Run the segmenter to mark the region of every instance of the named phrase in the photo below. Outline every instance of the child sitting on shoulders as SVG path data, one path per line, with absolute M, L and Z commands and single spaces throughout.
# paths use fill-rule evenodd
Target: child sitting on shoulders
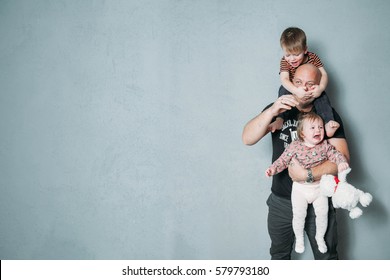
M 306 42 L 306 35 L 304 31 L 295 27 L 290 27 L 283 31 L 280 39 L 280 43 L 284 53 L 284 55 L 280 63 L 280 77 L 282 85 L 279 90 L 279 97 L 288 94 L 293 94 L 300 98 L 306 98 L 315 97 L 314 104 L 317 112 L 323 119 L 325 123 L 325 129 L 327 137 L 332 137 L 341 124 L 337 123 L 334 119 L 332 108 L 328 97 L 324 91 L 328 82 L 328 76 L 320 59 L 314 52 L 309 52 Z M 306 63 L 310 63 L 316 66 L 321 71 L 321 79 L 319 85 L 304 85 L 308 88 L 306 92 L 303 88 L 297 88 L 292 82 L 297 68 L 301 65 Z M 276 120 L 269 125 L 269 130 L 273 131 L 281 129 L 283 125 L 284 114 L 280 114 Z

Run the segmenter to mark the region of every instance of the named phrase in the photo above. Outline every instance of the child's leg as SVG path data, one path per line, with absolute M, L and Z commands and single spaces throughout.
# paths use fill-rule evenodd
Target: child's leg
M 328 198 L 325 196 L 320 196 L 313 202 L 313 206 L 316 217 L 316 239 L 318 247 L 318 250 L 322 253 L 326 253 L 327 251 L 327 247 L 324 238 L 327 229 L 328 219 Z
M 314 105 L 318 114 L 324 119 L 325 126 L 325 130 L 328 137 L 332 137 L 340 125 L 338 122 L 334 121 L 334 119 L 332 107 L 329 99 L 326 93 L 324 92 L 323 92 L 320 97 L 314 100 Z
M 284 95 L 291 95 L 292 93 L 290 92 L 282 86 L 280 86 L 278 93 L 278 97 L 280 97 Z
M 272 132 L 275 132 L 277 130 L 281 130 L 283 126 L 284 118 L 279 116 L 275 119 L 275 121 L 271 123 L 268 127 L 268 130 Z
M 269 131 L 274 132 L 275 130 L 279 130 L 281 129 L 283 125 L 283 121 L 285 118 L 285 113 L 281 113 L 276 119 L 276 120 L 269 125 Z M 282 85 L 279 89 L 278 96 L 278 97 L 282 97 L 280 96 L 291 94 L 290 92 L 286 90 Z
M 292 219 L 293 226 L 293 230 L 296 238 L 295 249 L 296 253 L 303 253 L 305 249 L 304 242 L 304 234 L 305 220 L 307 212 L 307 208 L 308 204 L 306 199 L 302 191 L 302 185 L 298 183 L 294 182 L 292 189 L 291 200 L 293 212 L 293 221 Z

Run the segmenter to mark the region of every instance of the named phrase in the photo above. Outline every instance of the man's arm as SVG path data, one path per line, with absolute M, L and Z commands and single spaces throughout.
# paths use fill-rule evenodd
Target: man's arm
M 312 168 L 312 172 L 315 182 L 321 179 L 322 175 L 327 174 L 337 175 L 338 171 L 336 164 L 330 161 L 327 161 L 317 166 Z M 289 174 L 293 181 L 297 181 L 299 182 L 306 181 L 307 175 L 307 170 L 299 164 L 299 162 L 295 159 L 293 159 L 289 167 Z M 332 138 L 327 140 L 331 144 L 346 157 L 349 163 L 350 157 L 348 146 L 345 138 Z
M 242 136 L 243 143 L 246 145 L 253 145 L 255 144 L 261 139 L 269 132 L 268 127 L 272 120 L 274 116 L 271 107 L 270 107 L 251 120 L 245 125 Z
M 285 95 L 278 98 L 272 105 L 257 116 L 251 120 L 245 125 L 242 135 L 242 139 L 244 144 L 249 145 L 253 145 L 257 143 L 261 139 L 269 132 L 268 127 L 272 121 L 273 118 L 299 104 L 293 95 Z
M 347 142 L 345 138 L 331 138 L 327 141 L 332 145 L 340 152 L 346 157 L 348 164 L 350 161 L 350 155 L 348 146 Z

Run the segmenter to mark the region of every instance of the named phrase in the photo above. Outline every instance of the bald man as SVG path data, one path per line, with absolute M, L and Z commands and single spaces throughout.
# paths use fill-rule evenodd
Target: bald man
M 295 238 L 292 226 L 292 212 L 291 199 L 292 181 L 307 182 L 312 182 L 320 179 L 323 174 L 337 174 L 337 166 L 329 161 L 310 169 L 304 168 L 294 159 L 288 169 L 274 176 L 272 180 L 271 193 L 267 200 L 268 210 L 268 230 L 271 240 L 270 254 L 272 259 L 291 259 L 291 254 Z M 308 95 L 300 98 L 294 95 L 284 95 L 280 97 L 273 103 L 269 105 L 258 115 L 252 119 L 245 125 L 242 136 L 243 144 L 252 145 L 258 143 L 266 134 L 271 133 L 273 151 L 272 162 L 276 160 L 283 152 L 286 146 L 290 144 L 293 140 L 297 140 L 296 130 L 298 117 L 300 113 L 315 111 L 313 103 L 315 98 Z M 328 227 L 325 239 L 328 249 L 327 253 L 320 253 L 315 239 L 316 229 L 314 208 L 309 204 L 305 225 L 305 231 L 309 239 L 315 260 L 323 260 L 338 259 L 337 242 L 338 244 L 336 214 L 332 204 L 329 199 Z M 294 86 L 303 88 L 305 91 L 309 91 L 311 86 L 319 84 L 321 74 L 316 66 L 309 64 L 302 64 L 296 71 L 293 81 Z M 349 160 L 349 151 L 342 121 L 337 112 L 333 109 L 335 119 L 341 126 L 328 141 Z M 284 112 L 285 117 L 282 129 L 270 131 L 270 125 L 278 115 Z

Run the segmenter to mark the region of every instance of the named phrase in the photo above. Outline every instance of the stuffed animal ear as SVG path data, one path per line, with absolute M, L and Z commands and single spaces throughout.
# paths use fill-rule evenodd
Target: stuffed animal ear
M 349 168 L 343 171 L 338 173 L 338 178 L 340 182 L 346 182 L 346 178 L 347 174 L 349 174 L 351 172 L 351 168 Z
M 367 207 L 372 201 L 373 198 L 371 194 L 369 193 L 364 193 L 363 191 L 359 190 L 359 201 L 363 207 Z

